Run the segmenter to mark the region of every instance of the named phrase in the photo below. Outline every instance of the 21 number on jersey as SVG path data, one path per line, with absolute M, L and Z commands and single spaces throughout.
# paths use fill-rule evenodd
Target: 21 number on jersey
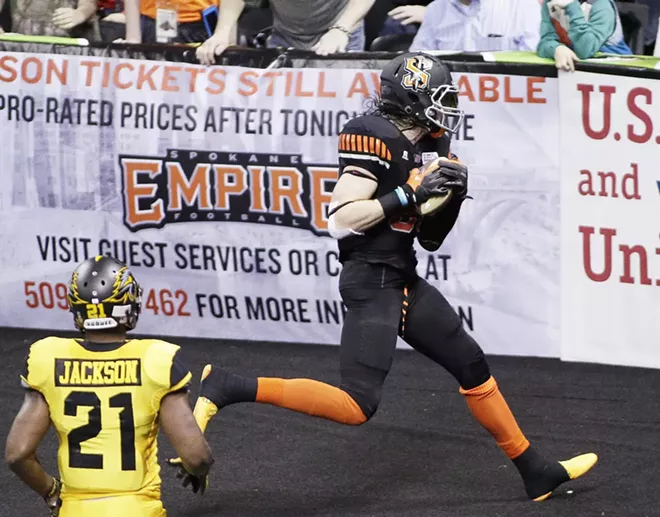
M 69 463 L 70 468 L 99 469 L 104 469 L 104 459 L 102 454 L 82 453 L 82 443 L 98 436 L 102 429 L 101 401 L 96 393 L 92 392 L 72 391 L 64 401 L 64 415 L 76 417 L 80 408 L 91 408 L 88 414 L 88 422 L 81 426 L 70 431 L 68 435 Z M 136 471 L 135 432 L 135 426 L 132 399 L 131 393 L 120 393 L 108 399 L 110 408 L 120 409 L 119 415 L 122 471 Z

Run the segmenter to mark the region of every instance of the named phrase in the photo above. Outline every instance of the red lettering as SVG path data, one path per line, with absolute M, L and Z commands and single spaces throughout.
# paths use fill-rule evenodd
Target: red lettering
M 594 86 L 589 84 L 578 84 L 577 89 L 582 93 L 582 122 L 585 133 L 591 138 L 595 140 L 601 140 L 607 137 L 609 133 L 611 124 L 611 102 L 612 96 L 616 91 L 615 86 L 599 86 L 599 92 L 604 93 L 603 104 L 603 126 L 601 130 L 597 131 L 593 129 L 591 122 L 591 94 L 594 90 Z
M 595 233 L 595 228 L 590 226 L 580 226 L 578 231 L 582 234 L 583 262 L 585 272 L 588 278 L 595 282 L 604 282 L 610 278 L 612 269 L 612 242 L 613 238 L 616 234 L 616 230 L 607 228 L 601 228 L 599 233 L 605 237 L 604 244 L 604 260 L 603 271 L 600 273 L 595 273 L 592 264 L 591 236 Z
M 652 104 L 652 93 L 649 89 L 638 87 L 639 88 L 634 88 L 628 93 L 627 104 L 630 112 L 642 122 L 645 128 L 643 133 L 639 134 L 635 133 L 633 124 L 627 124 L 627 134 L 630 141 L 637 143 L 645 143 L 651 138 L 653 131 L 653 123 L 649 115 L 637 105 L 636 101 L 640 97 L 644 97 L 647 106 Z
M 632 173 L 624 174 L 622 182 L 622 193 L 624 198 L 629 200 L 634 199 L 638 200 L 641 199 L 641 195 L 639 193 L 638 164 L 634 163 L 631 163 Z M 628 188 L 628 183 L 632 180 L 632 194 L 630 194 Z
M 491 76 L 479 76 L 479 100 L 482 102 L 494 102 L 498 101 L 499 97 L 498 89 L 499 85 L 499 81 L 497 77 Z
M 629 246 L 627 245 L 620 245 L 619 248 L 623 255 L 623 261 L 624 271 L 623 275 L 619 278 L 621 282 L 631 284 L 635 283 L 634 279 L 631 274 L 631 258 L 634 253 L 639 257 L 640 269 L 640 283 L 644 285 L 651 285 L 653 281 L 649 278 L 648 273 L 647 254 L 644 247 L 640 245 Z

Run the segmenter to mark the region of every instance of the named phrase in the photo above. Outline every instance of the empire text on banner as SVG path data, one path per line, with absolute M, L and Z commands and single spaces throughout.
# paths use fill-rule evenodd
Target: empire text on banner
M 0 282 L 7 295 L 0 300 L 0 325 L 61 329 L 70 328 L 63 288 L 75 263 L 95 254 L 113 254 L 130 265 L 145 289 L 141 332 L 172 335 L 337 344 L 344 312 L 336 285 L 339 271 L 336 242 L 327 235 L 327 206 L 337 173 L 337 135 L 348 119 L 369 108 L 369 100 L 378 90 L 379 70 L 255 69 L 107 58 L 20 53 L 0 53 L 0 237 L 5 244 L 0 250 L 0 263 L 20 267 L 20 276 L 3 267 Z M 559 356 L 559 216 L 557 80 L 552 78 L 469 73 L 455 74 L 467 118 L 453 145 L 455 153 L 470 166 L 470 195 L 455 231 L 441 250 L 432 254 L 419 250 L 419 273 L 442 290 L 488 353 Z

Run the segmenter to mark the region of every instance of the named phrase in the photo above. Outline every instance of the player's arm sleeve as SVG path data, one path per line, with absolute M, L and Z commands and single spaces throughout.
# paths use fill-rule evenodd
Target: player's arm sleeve
M 390 168 L 390 163 L 392 159 L 392 154 L 385 140 L 373 135 L 372 131 L 359 122 L 348 122 L 339 136 L 338 148 L 339 170 L 340 175 L 348 173 L 360 176 L 371 177 L 362 174 L 359 169 L 366 170 L 377 182 L 386 170 Z
M 26 389 L 30 389 L 38 391 L 43 394 L 43 389 L 45 378 L 44 360 L 43 356 L 44 350 L 40 351 L 42 342 L 38 341 L 31 346 L 24 362 L 20 377 L 21 386 Z
M 150 381 L 155 388 L 155 392 L 153 402 L 155 408 L 158 408 L 163 397 L 170 393 L 188 389 L 192 376 L 189 369 L 181 357 L 180 352 L 181 348 L 177 345 L 163 341 L 154 341 L 145 357 L 145 370 Z
M 182 390 L 188 391 L 192 377 L 189 367 L 183 358 L 181 349 L 179 348 L 174 354 L 170 371 L 169 392 L 181 391 Z

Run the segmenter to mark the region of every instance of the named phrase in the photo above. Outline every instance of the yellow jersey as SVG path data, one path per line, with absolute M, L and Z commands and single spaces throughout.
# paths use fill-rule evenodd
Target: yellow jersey
M 163 341 L 151 339 L 137 339 L 115 344 L 88 343 L 82 340 L 49 337 L 36 342 L 31 346 L 22 380 L 24 387 L 39 391 L 48 403 L 51 421 L 59 439 L 58 464 L 63 486 L 62 502 L 116 496 L 137 496 L 143 500 L 160 500 L 160 468 L 157 461 L 158 418 L 161 400 L 166 394 L 187 388 L 192 375 L 178 357 L 179 346 Z

